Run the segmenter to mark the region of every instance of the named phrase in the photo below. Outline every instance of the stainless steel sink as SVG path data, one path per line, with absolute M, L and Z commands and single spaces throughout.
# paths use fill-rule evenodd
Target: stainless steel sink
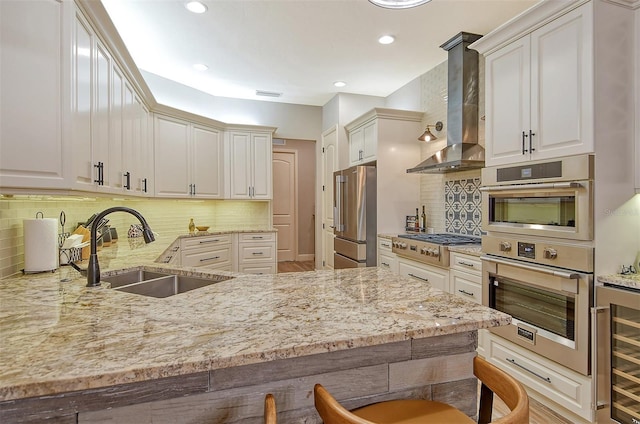
M 122 274 L 106 277 L 101 278 L 102 281 L 107 282 L 111 284 L 111 288 L 115 288 L 143 281 L 155 279 L 172 275 L 173 274 L 153 272 L 144 270 L 133 270 Z
M 215 275 L 210 278 L 203 278 L 154 272 L 142 270 L 134 270 L 120 275 L 102 278 L 103 281 L 111 283 L 111 288 L 117 291 L 121 291 L 139 295 L 163 298 L 186 292 L 228 280 L 233 277 L 219 275 Z

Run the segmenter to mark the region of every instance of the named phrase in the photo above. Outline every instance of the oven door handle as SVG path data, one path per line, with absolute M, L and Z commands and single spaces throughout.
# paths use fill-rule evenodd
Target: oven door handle
M 488 186 L 480 187 L 479 191 L 502 191 L 530 189 L 559 189 L 576 188 L 580 188 L 584 186 L 579 182 L 561 182 L 559 183 L 548 183 L 526 184 L 505 185 L 499 186 Z
M 556 270 L 549 269 L 533 265 L 527 265 L 499 259 L 487 256 L 481 256 L 481 260 L 482 260 L 499 264 L 506 265 L 514 266 L 520 268 L 543 273 L 550 275 L 567 279 L 580 279 L 580 274 L 571 272 L 567 272 Z

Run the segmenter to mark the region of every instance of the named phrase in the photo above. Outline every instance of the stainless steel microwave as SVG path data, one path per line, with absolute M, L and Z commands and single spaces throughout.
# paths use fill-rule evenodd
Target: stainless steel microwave
M 495 232 L 576 240 L 593 240 L 593 155 L 582 155 L 543 161 L 534 161 L 511 166 L 491 167 L 482 169 L 482 229 L 487 232 Z

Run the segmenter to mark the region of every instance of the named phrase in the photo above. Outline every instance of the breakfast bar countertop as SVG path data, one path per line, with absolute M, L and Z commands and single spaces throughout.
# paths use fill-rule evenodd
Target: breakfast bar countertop
M 308 355 L 476 330 L 509 324 L 510 316 L 445 293 L 426 284 L 376 268 L 318 271 L 269 275 L 250 275 L 195 268 L 182 268 L 153 262 L 174 238 L 158 237 L 157 242 L 144 246 L 129 246 L 126 239 L 99 253 L 102 273 L 116 273 L 130 267 L 143 267 L 148 270 L 170 270 L 184 274 L 201 276 L 226 275 L 235 278 L 167 298 L 156 298 L 116 291 L 105 287 L 87 288 L 85 279 L 72 269 L 63 267 L 54 272 L 13 277 L 0 280 L 0 401 L 91 389 Z
M 623 288 L 629 288 L 637 290 L 640 290 L 640 274 L 613 274 L 611 275 L 603 275 L 597 277 L 597 282 L 605 284 L 610 284 L 615 286 L 619 286 Z

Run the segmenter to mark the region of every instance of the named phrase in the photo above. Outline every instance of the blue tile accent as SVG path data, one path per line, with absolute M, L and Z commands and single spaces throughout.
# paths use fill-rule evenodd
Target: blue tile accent
M 480 178 L 445 181 L 445 231 L 449 233 L 463 234 L 477 236 L 481 236 L 481 207 Z

